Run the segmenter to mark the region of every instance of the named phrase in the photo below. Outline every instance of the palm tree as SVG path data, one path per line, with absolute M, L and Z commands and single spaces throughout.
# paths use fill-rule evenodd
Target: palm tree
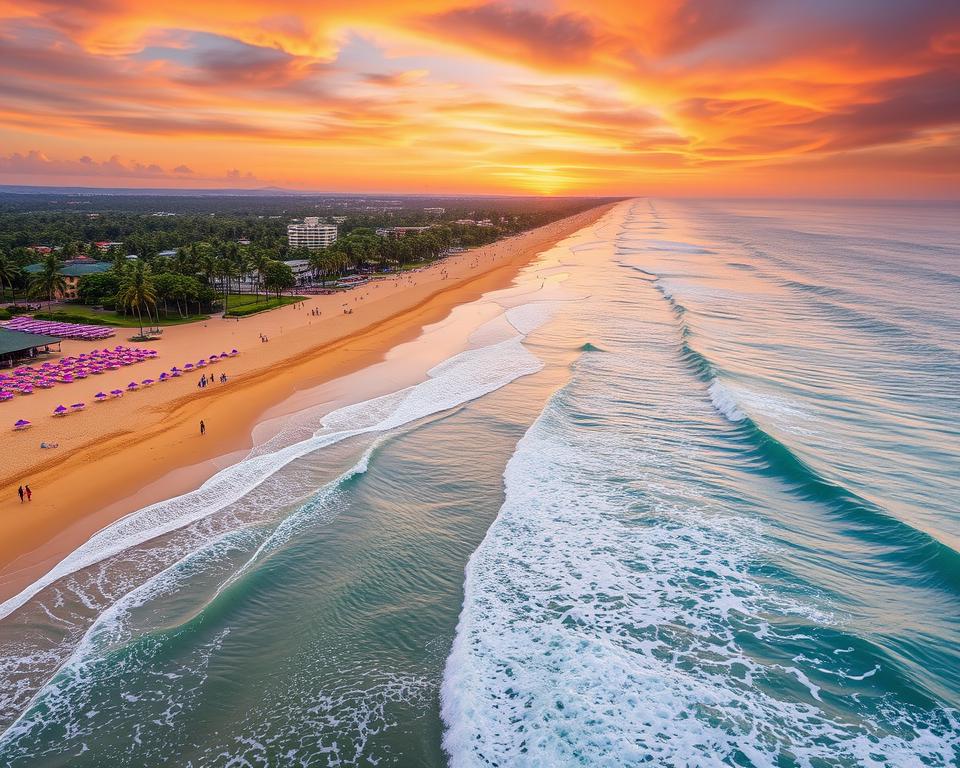
M 13 281 L 19 276 L 21 271 L 19 266 L 12 260 L 8 254 L 4 252 L 0 252 L 0 292 L 7 285 L 11 288 L 11 292 L 13 296 Z
M 310 252 L 307 260 L 315 280 L 320 277 L 322 284 L 324 284 L 331 258 L 326 249 L 321 248 Z
M 264 248 L 256 248 L 253 252 L 250 261 L 250 266 L 256 272 L 255 287 L 257 301 L 259 301 L 259 292 L 260 288 L 263 283 L 263 277 L 265 268 L 271 260 L 269 253 Z
M 228 312 L 228 301 L 231 277 L 236 276 L 237 270 L 233 261 L 227 256 L 223 256 L 217 260 L 217 273 L 223 280 L 222 284 L 223 288 L 224 302 L 224 313 Z
M 177 249 L 177 251 L 172 260 L 171 266 L 176 273 L 182 275 L 192 274 L 193 248 L 188 245 Z
M 140 326 L 140 336 L 144 336 L 141 311 L 141 307 L 146 308 L 150 319 L 149 310 L 151 306 L 156 307 L 157 297 L 149 265 L 139 259 L 125 275 L 118 296 L 118 300 L 126 308 L 136 309 Z
M 33 275 L 30 282 L 30 296 L 48 300 L 48 311 L 55 296 L 64 294 L 67 289 L 67 283 L 61 272 L 62 264 L 56 254 L 50 253 L 43 258 L 40 271 Z
M 119 279 L 121 278 L 126 270 L 128 263 L 128 261 L 122 251 L 115 250 L 112 257 L 112 269 Z

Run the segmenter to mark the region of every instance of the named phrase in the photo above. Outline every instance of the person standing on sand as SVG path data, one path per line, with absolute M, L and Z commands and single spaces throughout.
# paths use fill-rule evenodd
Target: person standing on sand
M 203 420 L 201 420 L 200 423 L 200 432 L 201 436 L 205 435 L 206 428 Z
M 27 498 L 28 502 L 32 501 L 32 492 L 28 483 L 25 487 L 25 491 Z
M 22 485 L 18 487 L 18 492 L 20 499 L 21 503 L 25 502 L 24 501 L 24 497 L 25 493 Z

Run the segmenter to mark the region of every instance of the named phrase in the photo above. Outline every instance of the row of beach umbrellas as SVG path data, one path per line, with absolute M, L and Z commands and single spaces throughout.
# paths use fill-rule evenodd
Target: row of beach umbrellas
M 101 391 L 94 394 L 94 401 L 101 402 L 122 397 L 126 393 L 149 387 L 181 376 L 185 373 L 195 370 L 228 358 L 239 355 L 237 348 L 230 351 L 212 355 L 207 358 L 203 358 L 194 363 L 187 363 L 181 368 L 174 365 L 170 370 L 160 373 L 156 380 L 148 378 L 138 381 L 132 381 L 123 389 L 114 389 L 107 392 Z M 62 417 L 72 413 L 81 411 L 86 408 L 86 403 L 78 402 L 69 406 L 59 405 L 54 409 L 52 415 L 56 417 Z M 13 428 L 15 432 L 27 429 L 33 424 L 29 421 L 24 419 L 20 419 L 15 422 Z
M 113 349 L 93 350 L 92 352 L 63 358 L 55 362 L 46 362 L 36 366 L 31 365 L 18 367 L 8 374 L 0 374 L 0 402 L 12 399 L 15 393 L 26 395 L 32 394 L 35 388 L 48 389 L 60 383 L 70 383 L 154 358 L 158 355 L 156 350 L 118 346 Z
M 55 336 L 61 338 L 88 340 L 106 339 L 115 335 L 115 329 L 108 326 L 71 323 L 57 321 L 37 320 L 27 316 L 18 316 L 11 319 L 6 325 L 8 329 L 38 334 Z

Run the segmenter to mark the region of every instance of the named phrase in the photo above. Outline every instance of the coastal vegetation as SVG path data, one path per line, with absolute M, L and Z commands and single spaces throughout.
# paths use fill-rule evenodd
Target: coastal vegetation
M 597 200 L 504 198 L 371 200 L 328 198 L 315 203 L 307 198 L 284 196 L 239 199 L 221 196 L 180 197 L 104 195 L 0 195 L 0 301 L 42 300 L 48 304 L 45 316 L 136 327 L 185 322 L 222 311 L 225 316 L 239 317 L 297 301 L 286 295 L 298 289 L 332 290 L 345 275 L 403 271 L 449 253 L 482 245 L 595 205 Z M 337 223 L 339 238 L 326 249 L 291 248 L 287 243 L 286 225 L 298 216 L 319 214 Z M 85 265 L 68 283 L 63 271 L 66 264 Z M 52 313 L 53 301 L 64 302 Z

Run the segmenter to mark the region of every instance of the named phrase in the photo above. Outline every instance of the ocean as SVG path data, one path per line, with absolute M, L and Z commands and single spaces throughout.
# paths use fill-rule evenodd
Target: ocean
M 954 766 L 960 755 L 960 206 L 935 203 L 642 199 L 624 203 L 528 265 L 511 288 L 485 295 L 356 377 L 297 395 L 307 406 L 264 429 L 250 454 L 186 495 L 139 510 L 98 533 L 30 587 L 0 605 L 0 764 L 7 766 L 762 766 Z M 359 403 L 351 394 L 372 380 L 383 390 Z

